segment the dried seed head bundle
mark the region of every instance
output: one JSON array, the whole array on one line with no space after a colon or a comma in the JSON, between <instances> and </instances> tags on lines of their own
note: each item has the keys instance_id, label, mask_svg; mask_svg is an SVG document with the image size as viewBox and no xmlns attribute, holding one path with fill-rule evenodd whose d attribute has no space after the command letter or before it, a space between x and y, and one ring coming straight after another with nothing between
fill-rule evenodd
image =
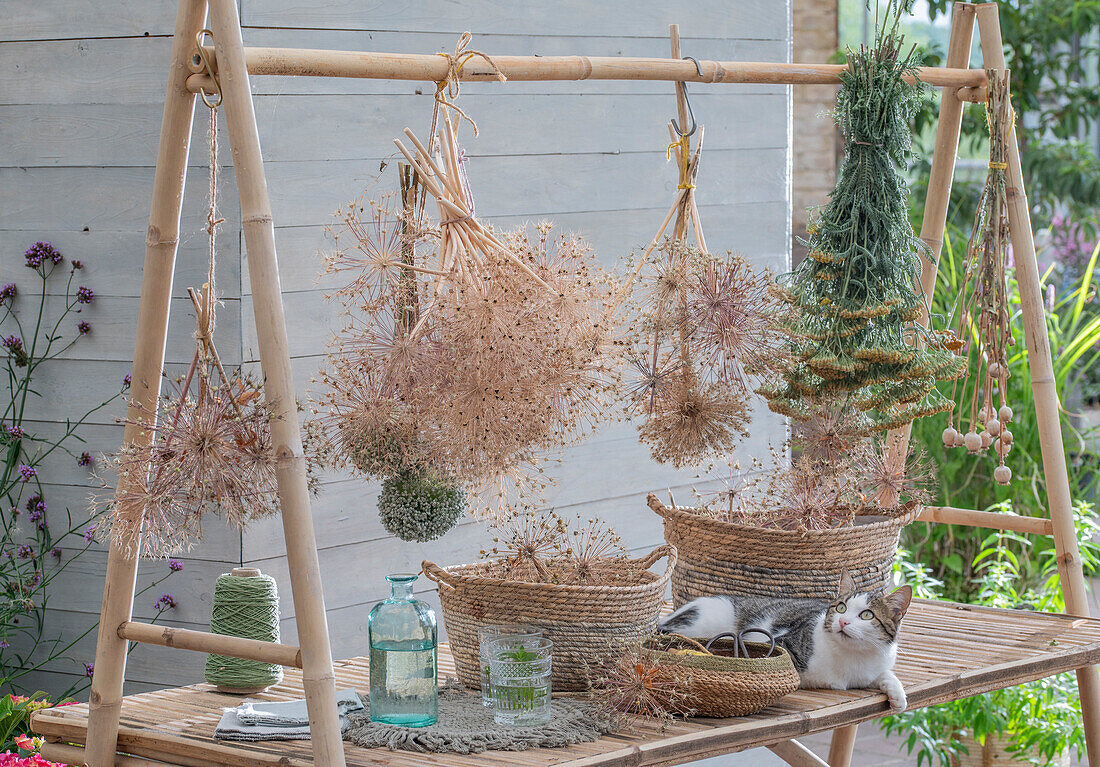
<instances>
[{"instance_id":1,"label":"dried seed head bundle","mask_svg":"<svg viewBox=\"0 0 1100 767\"><path fill-rule=\"evenodd\" d=\"M690 688L690 676L667 670L661 657L637 644L614 644L591 663L588 670L589 682L593 698L610 716L618 718L622 725L629 725L632 718L639 717L657 720L662 727L680 717L692 715L692 692Z\"/></svg>"},{"instance_id":2,"label":"dried seed head bundle","mask_svg":"<svg viewBox=\"0 0 1100 767\"><path fill-rule=\"evenodd\" d=\"M955 303L955 333L944 332L949 342L961 349L969 368L964 379L955 383L952 395L969 404L969 413L950 411L943 436L945 447L965 447L974 454L993 448L998 465L993 477L1000 484L1008 484L1013 474L1004 461L1012 447L1012 435L1007 426L1013 412L1007 401L1008 352L1015 343L1011 330L1008 290L1008 269L1007 250L1011 241L1007 211L1008 202L1006 177L1007 139L1014 117L1009 96L1008 72L987 69L988 84L986 110L990 141L989 168L966 253L962 287Z\"/></svg>"}]
</instances>

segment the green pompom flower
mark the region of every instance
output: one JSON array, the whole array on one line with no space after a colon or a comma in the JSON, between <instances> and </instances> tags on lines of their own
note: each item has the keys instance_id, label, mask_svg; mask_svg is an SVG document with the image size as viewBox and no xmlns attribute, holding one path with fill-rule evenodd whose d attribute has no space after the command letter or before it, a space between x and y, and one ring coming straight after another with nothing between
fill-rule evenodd
<instances>
[{"instance_id":1,"label":"green pompom flower","mask_svg":"<svg viewBox=\"0 0 1100 767\"><path fill-rule=\"evenodd\" d=\"M385 529L390 533L406 541L426 542L438 538L455 526L466 511L467 501L465 490L453 482L416 471L404 471L384 480L378 502L379 515Z\"/></svg>"}]
</instances>

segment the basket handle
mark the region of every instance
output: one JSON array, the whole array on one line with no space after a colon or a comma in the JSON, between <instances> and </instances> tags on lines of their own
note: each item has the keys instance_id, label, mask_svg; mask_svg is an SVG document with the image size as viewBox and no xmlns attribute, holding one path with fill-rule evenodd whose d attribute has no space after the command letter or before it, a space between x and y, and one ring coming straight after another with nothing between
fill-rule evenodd
<instances>
[{"instance_id":1,"label":"basket handle","mask_svg":"<svg viewBox=\"0 0 1100 767\"><path fill-rule=\"evenodd\" d=\"M655 494L651 493L647 496L647 504L652 511L665 518L671 517L674 510L664 505Z\"/></svg>"},{"instance_id":2,"label":"basket handle","mask_svg":"<svg viewBox=\"0 0 1100 767\"><path fill-rule=\"evenodd\" d=\"M678 559L678 555L676 547L670 544L666 543L656 548L646 556L632 561L641 569L647 569L662 558L667 557L667 563L665 572L662 577L665 578L670 577Z\"/></svg>"},{"instance_id":3,"label":"basket handle","mask_svg":"<svg viewBox=\"0 0 1100 767\"><path fill-rule=\"evenodd\" d=\"M445 585L453 589L455 588L454 584L456 577L440 566L425 559L422 563L422 569L426 577L440 585Z\"/></svg>"}]
</instances>

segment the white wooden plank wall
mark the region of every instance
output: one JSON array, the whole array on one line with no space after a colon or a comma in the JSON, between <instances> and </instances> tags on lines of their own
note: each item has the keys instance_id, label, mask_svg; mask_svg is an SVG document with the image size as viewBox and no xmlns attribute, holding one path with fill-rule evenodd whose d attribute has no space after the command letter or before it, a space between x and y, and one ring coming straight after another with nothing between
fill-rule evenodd
<instances>
[{"instance_id":1,"label":"white wooden plank wall","mask_svg":"<svg viewBox=\"0 0 1100 767\"><path fill-rule=\"evenodd\" d=\"M98 302L83 314L95 326L91 337L42 372L34 428L54 434L65 417L110 395L131 360L141 261L175 3L170 0L120 0L105 9L91 0L5 0L0 11L0 283L23 277L22 250L36 239L50 240L69 256L83 259ZM607 266L648 241L675 191L675 168L665 162L666 122L675 112L672 85L663 83L464 83L460 103L480 125L480 138L465 137L479 215L502 227L550 218L566 230L585 233ZM790 0L616 0L604 3L483 0L363 4L357 0L240 0L247 44L415 52L451 51L460 32L474 31L473 47L495 54L666 56L668 23L681 24L683 52L701 58L788 61ZM423 134L430 118L434 86L404 82L264 78L253 81L274 214L298 390L305 395L337 320L316 279L330 213L375 181L381 161L394 159L391 141L406 125ZM698 194L709 243L715 248L738 250L779 270L787 263L789 243L789 93L780 86L692 86L695 113L707 128ZM332 475L314 507L335 654L340 657L365 651L365 614L384 593L384 573L417 567L424 557L444 563L473 560L488 538L482 523L468 521L442 539L420 547L387 537L375 514L376 485ZM565 453L550 500L562 512L609 520L636 552L661 542L659 521L644 507L645 492L670 489L687 498L697 476L651 463L629 424L618 422ZM284 633L294 642L293 614L279 522L275 519L238 534L213 522L203 543L187 554L185 571L137 601L137 615L148 618L162 589L177 595L173 621L190 628L206 626L214 578L234 564L252 563L277 576L283 589ZM220 284L219 349L225 359L255 365L256 341L232 172L222 176ZM203 282L206 111L200 104L197 114L168 352L170 375L190 359L193 322L184 291ZM79 633L96 620L106 554L97 548L60 579L51 600L50 628ZM130 690L193 682L201 675L202 656L143 646L130 655ZM49 505L86 515L88 472L61 459L45 468ZM119 441L118 408L95 417L85 434L93 449L109 450ZM764 412L746 452L758 453L783 424ZM50 667L40 686L59 689L80 667ZM75 647L77 657L91 659L94 635ZM165 569L155 561L142 570L142 583Z\"/></svg>"}]
</instances>

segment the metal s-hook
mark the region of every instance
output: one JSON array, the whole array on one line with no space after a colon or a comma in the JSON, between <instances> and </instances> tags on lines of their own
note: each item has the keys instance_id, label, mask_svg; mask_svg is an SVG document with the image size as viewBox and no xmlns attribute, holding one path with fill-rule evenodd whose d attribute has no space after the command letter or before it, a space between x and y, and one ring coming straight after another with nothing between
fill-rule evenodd
<instances>
[{"instance_id":1,"label":"metal s-hook","mask_svg":"<svg viewBox=\"0 0 1100 767\"><path fill-rule=\"evenodd\" d=\"M674 117L671 122L674 130L682 137L689 137L695 134L698 127L696 121L690 101L687 85L685 81L679 81L677 84L682 90L688 116L691 122L691 126L689 131L684 134ZM685 56L681 60L689 60L693 62L700 77L703 75L699 61L695 57L689 56Z\"/></svg>"},{"instance_id":2,"label":"metal s-hook","mask_svg":"<svg viewBox=\"0 0 1100 767\"><path fill-rule=\"evenodd\" d=\"M199 91L201 97L206 106L215 110L222 102L222 94L220 83L203 46L204 40L207 34L213 39L213 32L208 29L204 29L196 34L196 51L192 58L196 64L202 64L206 75L208 75L213 82L215 90L213 97L204 90Z\"/></svg>"}]
</instances>

